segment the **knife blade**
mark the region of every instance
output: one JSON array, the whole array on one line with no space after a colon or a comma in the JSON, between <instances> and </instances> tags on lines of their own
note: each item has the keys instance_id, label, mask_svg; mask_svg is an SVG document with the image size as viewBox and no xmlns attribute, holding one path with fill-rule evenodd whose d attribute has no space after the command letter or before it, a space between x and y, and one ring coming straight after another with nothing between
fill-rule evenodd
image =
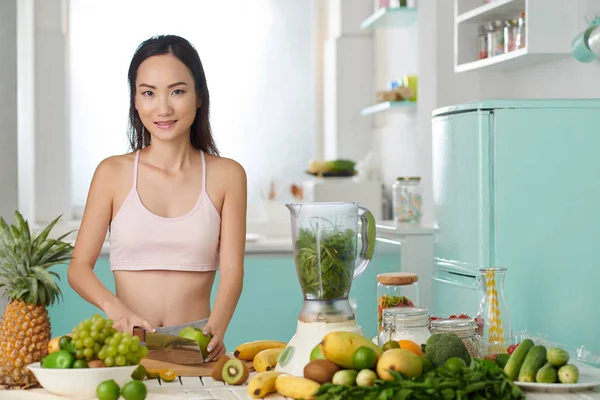
<instances>
[{"instance_id":1,"label":"knife blade","mask_svg":"<svg viewBox=\"0 0 600 400\"><path fill-rule=\"evenodd\" d=\"M195 340L176 336L158 332L154 332L148 331L141 327L137 326L133 328L133 335L138 336L143 344L149 349L147 358L154 360L183 365L201 364L205 361L198 344Z\"/></svg>"}]
</instances>

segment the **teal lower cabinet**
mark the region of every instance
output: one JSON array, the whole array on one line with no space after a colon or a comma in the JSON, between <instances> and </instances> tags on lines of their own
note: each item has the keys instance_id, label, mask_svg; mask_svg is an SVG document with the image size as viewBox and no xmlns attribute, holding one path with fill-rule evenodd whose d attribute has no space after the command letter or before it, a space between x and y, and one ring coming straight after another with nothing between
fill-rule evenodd
<instances>
[{"instance_id":1,"label":"teal lower cabinet","mask_svg":"<svg viewBox=\"0 0 600 400\"><path fill-rule=\"evenodd\" d=\"M296 331L297 318L303 303L303 298L292 254L277 255L248 255L245 260L245 274L243 291L225 337L225 344L228 351L232 351L238 344L248 341L266 339L289 341ZM365 272L353 282L350 297L357 305L357 321L367 337L375 337L377 329L377 307L376 292L377 288L376 275L380 272L400 271L400 247L379 249ZM64 297L59 303L49 308L53 337L69 333L74 326L96 313L102 314L98 309L80 297L68 284L66 266L61 265L51 268L61 276L59 284ZM107 257L101 257L96 264L95 271L99 279L114 293L115 289L113 276L110 270ZM217 273L211 298L214 303L219 282L219 276Z\"/></svg>"}]
</instances>

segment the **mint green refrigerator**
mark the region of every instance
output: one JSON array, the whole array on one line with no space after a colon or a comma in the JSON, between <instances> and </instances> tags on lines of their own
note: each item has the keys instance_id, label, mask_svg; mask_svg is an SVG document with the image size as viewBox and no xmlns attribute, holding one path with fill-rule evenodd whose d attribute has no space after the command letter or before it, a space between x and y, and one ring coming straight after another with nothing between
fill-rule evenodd
<instances>
[{"instance_id":1,"label":"mint green refrigerator","mask_svg":"<svg viewBox=\"0 0 600 400\"><path fill-rule=\"evenodd\" d=\"M432 279L433 304L432 313L442 315L463 313L476 315L483 295L477 281L481 267L505 267L504 295L509 311L513 333L524 330L545 336L549 340L575 348L584 345L587 351L600 355L600 99L547 99L531 100L503 99L446 107L434 111L432 119L433 165L433 200L436 225Z\"/></svg>"}]
</instances>

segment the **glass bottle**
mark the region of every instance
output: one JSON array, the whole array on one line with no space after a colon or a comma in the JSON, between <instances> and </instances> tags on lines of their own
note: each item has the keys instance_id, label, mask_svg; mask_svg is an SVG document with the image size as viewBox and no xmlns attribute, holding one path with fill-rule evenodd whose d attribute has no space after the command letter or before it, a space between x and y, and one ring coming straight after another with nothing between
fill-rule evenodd
<instances>
[{"instance_id":1,"label":"glass bottle","mask_svg":"<svg viewBox=\"0 0 600 400\"><path fill-rule=\"evenodd\" d=\"M377 295L378 319L379 333L383 328L383 311L388 308L413 307L419 307L418 275L414 273L402 272L398 273L381 273L377 275Z\"/></svg>"},{"instance_id":2,"label":"glass bottle","mask_svg":"<svg viewBox=\"0 0 600 400\"><path fill-rule=\"evenodd\" d=\"M487 33L487 29L483 26L479 26L478 31L478 59L484 59L488 57Z\"/></svg>"},{"instance_id":3,"label":"glass bottle","mask_svg":"<svg viewBox=\"0 0 600 400\"><path fill-rule=\"evenodd\" d=\"M474 320L469 318L468 319L458 318L456 319L440 319L432 320L430 324L430 331L432 334L437 333L454 333L461 339L472 357L477 358L482 358L481 336L478 334L476 324Z\"/></svg>"},{"instance_id":4,"label":"glass bottle","mask_svg":"<svg viewBox=\"0 0 600 400\"><path fill-rule=\"evenodd\" d=\"M525 48L526 46L526 19L525 12L522 12L520 16L517 21L517 31L515 47L518 49Z\"/></svg>"},{"instance_id":5,"label":"glass bottle","mask_svg":"<svg viewBox=\"0 0 600 400\"><path fill-rule=\"evenodd\" d=\"M396 181L392 186L393 201L394 219L395 221L403 223L416 223L420 222L422 215L422 190L419 177L398 177Z\"/></svg>"},{"instance_id":6,"label":"glass bottle","mask_svg":"<svg viewBox=\"0 0 600 400\"><path fill-rule=\"evenodd\" d=\"M512 334L510 314L505 300L503 287L505 276L507 269L500 267L491 267L479 269L483 293L479 308L478 314L476 319L479 331L482 337L482 356L487 357L507 351L507 347L512 344Z\"/></svg>"},{"instance_id":7,"label":"glass bottle","mask_svg":"<svg viewBox=\"0 0 600 400\"><path fill-rule=\"evenodd\" d=\"M431 335L429 328L429 319L428 308L409 307L407 308L390 308L383 310L383 328L378 337L378 346L381 347L387 342L391 340L397 341L402 340L409 340L420 345L425 344Z\"/></svg>"}]
</instances>

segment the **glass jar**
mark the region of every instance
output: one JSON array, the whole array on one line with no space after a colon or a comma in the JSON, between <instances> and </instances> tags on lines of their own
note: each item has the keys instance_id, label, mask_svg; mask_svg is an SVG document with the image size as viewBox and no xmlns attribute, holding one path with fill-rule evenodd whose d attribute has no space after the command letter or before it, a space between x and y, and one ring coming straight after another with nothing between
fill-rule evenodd
<instances>
[{"instance_id":1,"label":"glass jar","mask_svg":"<svg viewBox=\"0 0 600 400\"><path fill-rule=\"evenodd\" d=\"M476 322L472 319L459 318L455 319L438 319L430 321L430 330L431 334L438 333L454 333L461 339L472 357L477 358L481 358L482 354L482 347L481 338L477 331L477 327Z\"/></svg>"},{"instance_id":2,"label":"glass jar","mask_svg":"<svg viewBox=\"0 0 600 400\"><path fill-rule=\"evenodd\" d=\"M526 48L526 21L525 12L522 12L520 16L517 21L516 37L516 41L515 45L516 49Z\"/></svg>"},{"instance_id":3,"label":"glass jar","mask_svg":"<svg viewBox=\"0 0 600 400\"><path fill-rule=\"evenodd\" d=\"M504 29L504 52L507 53L513 51L517 49L516 45L518 26L518 21L516 20L506 21Z\"/></svg>"},{"instance_id":4,"label":"glass jar","mask_svg":"<svg viewBox=\"0 0 600 400\"><path fill-rule=\"evenodd\" d=\"M494 42L495 38L494 33L495 30L494 25L492 22L488 22L485 27L486 31L486 37L487 53L487 57L491 57L495 55L494 48Z\"/></svg>"},{"instance_id":5,"label":"glass jar","mask_svg":"<svg viewBox=\"0 0 600 400\"><path fill-rule=\"evenodd\" d=\"M507 347L512 344L512 333L510 313L504 295L504 280L507 269L503 267L480 268L480 280L483 292L477 317L479 328L482 333L483 353L483 357L489 357L507 351Z\"/></svg>"},{"instance_id":6,"label":"glass jar","mask_svg":"<svg viewBox=\"0 0 600 400\"><path fill-rule=\"evenodd\" d=\"M487 32L485 27L480 25L479 29L478 38L478 59L484 59L488 57L487 35Z\"/></svg>"},{"instance_id":7,"label":"glass jar","mask_svg":"<svg viewBox=\"0 0 600 400\"><path fill-rule=\"evenodd\" d=\"M383 328L378 337L378 346L381 347L387 342L391 340L397 341L402 340L409 340L421 345L426 343L431 334L429 328L429 317L427 308L410 307L408 308L388 308L383 311Z\"/></svg>"},{"instance_id":8,"label":"glass jar","mask_svg":"<svg viewBox=\"0 0 600 400\"><path fill-rule=\"evenodd\" d=\"M395 308L418 307L419 303L418 280L418 275L414 273L402 272L396 273L382 273L377 275L377 291L378 319L379 333L383 328L383 311L388 308Z\"/></svg>"},{"instance_id":9,"label":"glass jar","mask_svg":"<svg viewBox=\"0 0 600 400\"><path fill-rule=\"evenodd\" d=\"M493 35L493 56L503 54L504 52L504 29L505 23L501 20L496 20L493 24L494 28Z\"/></svg>"},{"instance_id":10,"label":"glass jar","mask_svg":"<svg viewBox=\"0 0 600 400\"><path fill-rule=\"evenodd\" d=\"M395 221L405 223L416 223L420 222L422 215L422 190L420 182L420 177L398 177L392 186L393 201L394 219Z\"/></svg>"}]
</instances>

